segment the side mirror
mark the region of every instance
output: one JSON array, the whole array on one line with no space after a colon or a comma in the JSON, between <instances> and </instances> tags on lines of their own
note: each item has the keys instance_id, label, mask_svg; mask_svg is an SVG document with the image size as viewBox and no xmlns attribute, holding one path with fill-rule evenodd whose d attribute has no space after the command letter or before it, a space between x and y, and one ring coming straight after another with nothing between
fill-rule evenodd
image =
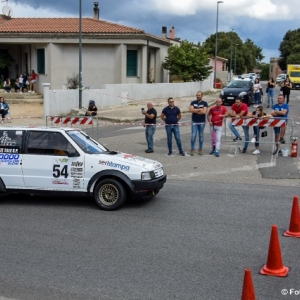
<instances>
[{"instance_id":1,"label":"side mirror","mask_svg":"<svg viewBox=\"0 0 300 300\"><path fill-rule=\"evenodd\" d=\"M68 157L76 157L81 156L76 152L71 152L71 153L67 151L65 151Z\"/></svg>"}]
</instances>

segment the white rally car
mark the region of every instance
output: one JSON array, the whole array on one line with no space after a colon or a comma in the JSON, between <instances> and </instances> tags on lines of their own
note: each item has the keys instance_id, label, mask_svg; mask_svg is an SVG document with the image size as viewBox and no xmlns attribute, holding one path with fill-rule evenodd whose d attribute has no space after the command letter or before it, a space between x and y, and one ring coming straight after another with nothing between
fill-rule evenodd
<instances>
[{"instance_id":1,"label":"white rally car","mask_svg":"<svg viewBox=\"0 0 300 300\"><path fill-rule=\"evenodd\" d=\"M109 150L84 132L77 129L68 128L30 127L0 127L0 193L21 192L35 193L60 192L93 195L96 202L102 209L109 210L117 209L125 202L126 198L150 198L156 195L166 182L166 176L160 163L155 161L129 154Z\"/></svg>"}]
</instances>

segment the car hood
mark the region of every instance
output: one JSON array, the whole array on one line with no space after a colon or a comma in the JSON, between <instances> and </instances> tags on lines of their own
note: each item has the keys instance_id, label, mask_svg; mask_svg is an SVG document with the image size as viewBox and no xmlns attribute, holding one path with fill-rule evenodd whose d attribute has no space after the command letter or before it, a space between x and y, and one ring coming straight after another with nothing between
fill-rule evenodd
<instances>
[{"instance_id":1,"label":"car hood","mask_svg":"<svg viewBox=\"0 0 300 300\"><path fill-rule=\"evenodd\" d=\"M112 165L115 167L116 164L126 166L134 166L141 167L148 171L151 171L162 167L162 164L157 161L146 158L140 156L136 156L136 155L119 152L114 152L114 154L109 154L105 153L101 154L97 154L97 155L102 163L100 164L105 164L108 166Z\"/></svg>"},{"instance_id":2,"label":"car hood","mask_svg":"<svg viewBox=\"0 0 300 300\"><path fill-rule=\"evenodd\" d=\"M247 92L247 89L243 88L235 88L227 87L223 89L224 95L229 95L231 94L237 96L242 92Z\"/></svg>"}]
</instances>

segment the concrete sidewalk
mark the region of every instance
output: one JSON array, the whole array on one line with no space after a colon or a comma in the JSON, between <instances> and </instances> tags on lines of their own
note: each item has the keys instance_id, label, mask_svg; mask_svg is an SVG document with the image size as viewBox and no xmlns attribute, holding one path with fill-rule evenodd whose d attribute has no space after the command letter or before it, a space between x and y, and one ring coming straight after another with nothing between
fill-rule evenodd
<instances>
[{"instance_id":1,"label":"concrete sidewalk","mask_svg":"<svg viewBox=\"0 0 300 300\"><path fill-rule=\"evenodd\" d=\"M98 117L101 122L111 123L120 122L135 122L145 119L141 112L141 108L147 108L147 102L152 101L159 116L164 107L167 106L167 99L152 99L145 101L133 101L121 106L102 107L98 107ZM46 120L41 110L37 111L36 107L29 103L23 103L22 106L14 105L11 109L12 121L6 125L15 126L42 126L46 125ZM174 98L176 107L177 105L183 113L187 113L189 111L190 101L196 100L196 96L192 97ZM207 101L209 106L215 103L220 91L215 91L208 94L204 94L203 100ZM81 110L74 108L71 114L74 116L84 116L86 108L81 109ZM26 116L18 117L14 117L14 115L21 115L18 110L24 110L24 106L26 106Z\"/></svg>"}]
</instances>

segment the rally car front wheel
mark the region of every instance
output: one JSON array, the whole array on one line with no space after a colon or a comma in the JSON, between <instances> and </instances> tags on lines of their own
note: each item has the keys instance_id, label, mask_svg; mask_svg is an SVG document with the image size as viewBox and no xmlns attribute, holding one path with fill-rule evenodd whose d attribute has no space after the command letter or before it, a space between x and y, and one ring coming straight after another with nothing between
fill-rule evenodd
<instances>
[{"instance_id":1,"label":"rally car front wheel","mask_svg":"<svg viewBox=\"0 0 300 300\"><path fill-rule=\"evenodd\" d=\"M126 192L122 184L118 181L114 179L104 179L97 184L94 190L94 198L96 202L100 207L101 208L105 210L113 210L117 209L123 205L126 199Z\"/></svg>"}]
</instances>

